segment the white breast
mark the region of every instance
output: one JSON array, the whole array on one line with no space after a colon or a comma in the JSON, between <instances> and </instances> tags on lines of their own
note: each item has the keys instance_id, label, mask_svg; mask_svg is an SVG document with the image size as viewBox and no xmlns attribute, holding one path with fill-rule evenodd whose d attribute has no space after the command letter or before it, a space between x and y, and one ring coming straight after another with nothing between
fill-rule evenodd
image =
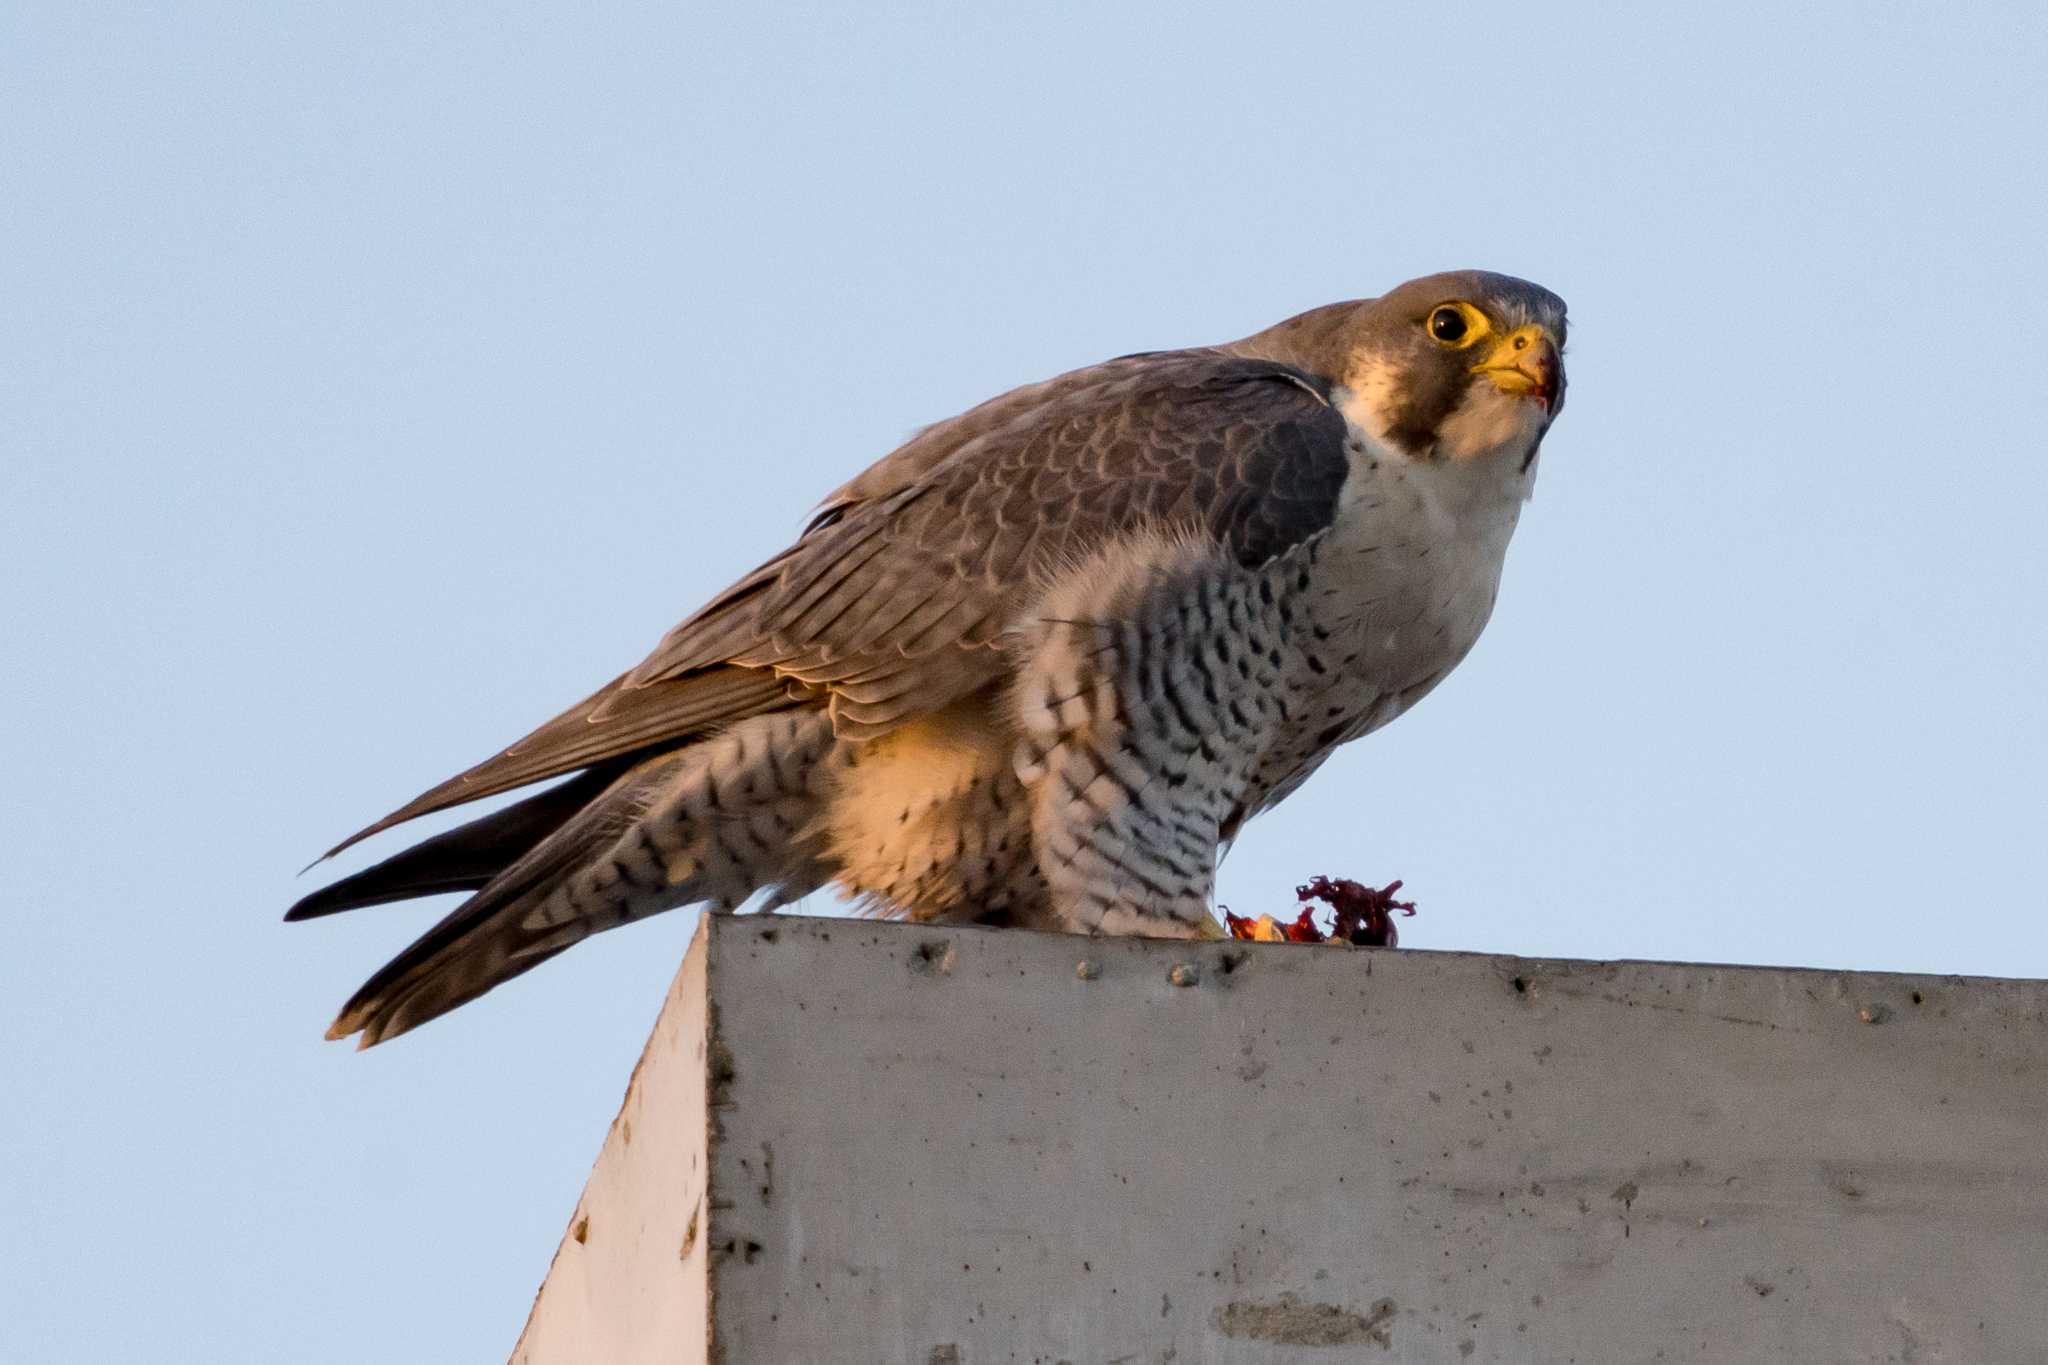
<instances>
[{"instance_id":1,"label":"white breast","mask_svg":"<svg viewBox=\"0 0 2048 1365\"><path fill-rule=\"evenodd\" d=\"M1317 566L1311 597L1314 616L1344 646L1341 691L1357 697L1358 734L1385 723L1439 682L1474 645L1493 609L1506 550L1534 477L1529 452L1541 433L1540 424L1521 420L1529 404L1511 408L1518 421L1505 442L1483 456L1453 460L1416 461L1390 449L1353 422L1352 469Z\"/></svg>"}]
</instances>

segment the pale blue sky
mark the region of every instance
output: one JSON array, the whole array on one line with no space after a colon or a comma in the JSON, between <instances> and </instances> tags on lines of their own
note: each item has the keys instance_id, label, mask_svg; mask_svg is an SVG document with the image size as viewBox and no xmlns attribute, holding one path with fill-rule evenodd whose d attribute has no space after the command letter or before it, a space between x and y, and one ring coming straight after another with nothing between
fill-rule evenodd
<instances>
[{"instance_id":1,"label":"pale blue sky","mask_svg":"<svg viewBox=\"0 0 2048 1365\"><path fill-rule=\"evenodd\" d=\"M2041 6L1368 5L955 8L338 4L115 6L13 2L0 11L0 582L6 608L5 1112L0 1115L0 1358L25 1361L492 1361L509 1350L692 925L681 913L600 938L423 1032L361 1057L319 1038L335 1005L435 912L399 906L300 927L277 923L309 856L607 679L710 593L787 541L815 498L919 426L1010 386L1117 353L1231 339L1301 309L1446 267L1483 266L1536 278L1572 304L1571 405L1551 437L1491 630L1462 670L1409 718L1349 750L1238 844L1221 882L1236 909L1279 908L1311 873L1406 879L1424 908L1403 934L1416 947L2048 976L2041 847L2048 622L2047 36Z\"/></svg>"}]
</instances>

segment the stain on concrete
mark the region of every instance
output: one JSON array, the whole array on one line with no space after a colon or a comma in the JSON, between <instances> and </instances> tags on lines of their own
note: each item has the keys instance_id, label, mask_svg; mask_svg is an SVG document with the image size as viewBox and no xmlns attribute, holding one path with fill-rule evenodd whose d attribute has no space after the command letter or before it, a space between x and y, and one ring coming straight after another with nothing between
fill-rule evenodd
<instances>
[{"instance_id":1,"label":"stain on concrete","mask_svg":"<svg viewBox=\"0 0 2048 1365\"><path fill-rule=\"evenodd\" d=\"M1308 1302L1289 1292L1272 1301L1235 1301L1215 1310L1214 1326L1227 1337L1286 1345L1317 1346L1372 1344L1387 1350L1391 1348L1391 1325L1398 1308L1392 1299L1377 1300L1365 1314L1331 1304Z\"/></svg>"},{"instance_id":2,"label":"stain on concrete","mask_svg":"<svg viewBox=\"0 0 2048 1365\"><path fill-rule=\"evenodd\" d=\"M918 946L909 957L908 964L913 972L925 975L938 976L950 976L957 964L956 946L949 940L930 940Z\"/></svg>"},{"instance_id":3,"label":"stain on concrete","mask_svg":"<svg viewBox=\"0 0 2048 1365\"><path fill-rule=\"evenodd\" d=\"M957 1344L948 1343L932 1347L928 1355L926 1365L962 1365L963 1356Z\"/></svg>"},{"instance_id":4,"label":"stain on concrete","mask_svg":"<svg viewBox=\"0 0 2048 1365\"><path fill-rule=\"evenodd\" d=\"M744 1264L751 1265L756 1263L765 1248L759 1242L749 1239L734 1237L711 1247L713 1264L737 1258Z\"/></svg>"},{"instance_id":5,"label":"stain on concrete","mask_svg":"<svg viewBox=\"0 0 2048 1365\"><path fill-rule=\"evenodd\" d=\"M572 1237L579 1244L586 1244L588 1235L590 1218L586 1215L577 1219L572 1228Z\"/></svg>"},{"instance_id":6,"label":"stain on concrete","mask_svg":"<svg viewBox=\"0 0 2048 1365\"><path fill-rule=\"evenodd\" d=\"M678 1258L686 1261L694 1249L699 1233L700 1209L693 1209L686 1227Z\"/></svg>"},{"instance_id":7,"label":"stain on concrete","mask_svg":"<svg viewBox=\"0 0 2048 1365\"><path fill-rule=\"evenodd\" d=\"M731 1092L736 1082L736 1066L732 1049L722 1041L714 1039L709 1048L707 1063L708 1102L712 1108L729 1108L733 1102Z\"/></svg>"},{"instance_id":8,"label":"stain on concrete","mask_svg":"<svg viewBox=\"0 0 2048 1365\"><path fill-rule=\"evenodd\" d=\"M1896 1309L1888 1316L1889 1324L1901 1334L1901 1345L1898 1354L1893 1358L1905 1365L1914 1365L1923 1359L1923 1349L1928 1344L1921 1334L1905 1321L1901 1311Z\"/></svg>"},{"instance_id":9,"label":"stain on concrete","mask_svg":"<svg viewBox=\"0 0 2048 1365\"><path fill-rule=\"evenodd\" d=\"M771 1144L764 1140L760 1143L761 1157L757 1167L755 1163L744 1157L736 1158L744 1174L756 1183L757 1192L764 1207L773 1206L775 1191L774 1155Z\"/></svg>"},{"instance_id":10,"label":"stain on concrete","mask_svg":"<svg viewBox=\"0 0 2048 1365\"><path fill-rule=\"evenodd\" d=\"M1820 1168L1823 1178L1836 1194L1848 1201L1858 1201L1865 1197L1865 1186L1862 1177L1853 1169L1830 1162L1823 1162Z\"/></svg>"}]
</instances>

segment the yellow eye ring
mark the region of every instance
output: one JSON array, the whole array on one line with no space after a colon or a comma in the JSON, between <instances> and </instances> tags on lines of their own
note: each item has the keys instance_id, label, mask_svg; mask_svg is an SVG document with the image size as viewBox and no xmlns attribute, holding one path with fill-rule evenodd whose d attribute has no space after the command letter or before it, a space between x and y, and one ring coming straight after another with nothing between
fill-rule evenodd
<instances>
[{"instance_id":1,"label":"yellow eye ring","mask_svg":"<svg viewBox=\"0 0 2048 1365\"><path fill-rule=\"evenodd\" d=\"M1429 336L1438 343L1451 349L1461 349L1477 341L1489 329L1485 317L1469 304L1456 302L1443 304L1431 310L1424 321L1424 327Z\"/></svg>"}]
</instances>

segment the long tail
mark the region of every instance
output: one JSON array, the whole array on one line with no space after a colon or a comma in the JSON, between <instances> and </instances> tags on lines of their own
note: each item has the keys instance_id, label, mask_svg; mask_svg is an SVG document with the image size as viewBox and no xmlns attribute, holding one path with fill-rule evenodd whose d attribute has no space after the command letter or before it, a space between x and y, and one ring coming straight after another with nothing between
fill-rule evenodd
<instances>
[{"instance_id":1,"label":"long tail","mask_svg":"<svg viewBox=\"0 0 2048 1365\"><path fill-rule=\"evenodd\" d=\"M829 721L820 711L800 710L747 719L721 734L631 765L602 767L427 841L303 899L286 916L296 920L448 890L471 890L470 897L368 980L345 1004L326 1036L337 1039L360 1033L363 1048L392 1038L480 996L595 932L682 905L703 902L729 909L765 888L779 905L808 893L830 878L814 829L834 750Z\"/></svg>"},{"instance_id":2,"label":"long tail","mask_svg":"<svg viewBox=\"0 0 2048 1365\"><path fill-rule=\"evenodd\" d=\"M426 840L383 861L302 898L285 914L286 921L297 922L345 911L446 892L479 890L605 791L626 765L615 764L592 770L517 803Z\"/></svg>"}]
</instances>

